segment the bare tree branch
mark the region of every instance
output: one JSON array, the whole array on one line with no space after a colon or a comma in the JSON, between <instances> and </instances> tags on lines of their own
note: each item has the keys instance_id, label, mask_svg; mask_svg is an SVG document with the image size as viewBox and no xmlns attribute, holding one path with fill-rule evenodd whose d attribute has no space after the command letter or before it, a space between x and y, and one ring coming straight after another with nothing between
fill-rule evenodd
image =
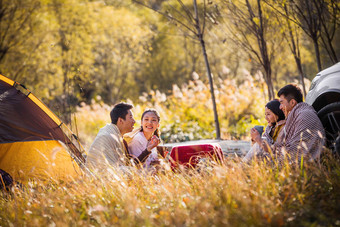
<instances>
[{"instance_id":1,"label":"bare tree branch","mask_svg":"<svg viewBox=\"0 0 340 227\"><path fill-rule=\"evenodd\" d=\"M142 2L135 0L132 1L134 2L141 5L154 11L162 15L163 16L164 16L170 20L172 20L179 24L180 24L191 32L196 36L197 36L197 33L191 28L176 18L158 10L154 9L151 7L147 5Z\"/></svg>"}]
</instances>

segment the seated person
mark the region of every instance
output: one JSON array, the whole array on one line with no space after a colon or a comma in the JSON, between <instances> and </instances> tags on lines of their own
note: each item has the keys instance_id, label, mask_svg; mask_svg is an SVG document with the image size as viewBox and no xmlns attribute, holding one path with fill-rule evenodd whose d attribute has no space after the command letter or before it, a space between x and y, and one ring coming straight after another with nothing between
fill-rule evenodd
<instances>
[{"instance_id":1,"label":"seated person","mask_svg":"<svg viewBox=\"0 0 340 227\"><path fill-rule=\"evenodd\" d=\"M148 109L142 114L141 121L141 128L139 128L130 133L124 135L124 138L127 143L129 152L132 157L138 157L145 149L149 149L150 154L147 158L143 164L143 168L149 169L155 163L159 163L158 156L156 146L155 146L150 149L148 146L149 143L153 141L158 144L160 142L159 135L159 126L160 118L159 114L156 110L152 109Z\"/></svg>"},{"instance_id":2,"label":"seated person","mask_svg":"<svg viewBox=\"0 0 340 227\"><path fill-rule=\"evenodd\" d=\"M285 160L287 160L289 164L300 164L303 157L303 161L309 161L317 159L320 155L323 148L325 136L324 130L322 124L313 107L303 101L302 90L295 85L289 84L280 89L278 93L280 104L280 108L286 116L286 124L280 132L276 141L271 145L264 140L262 140L258 132L252 130L252 137L260 147L263 152L261 156L272 162L276 162L281 166L283 165Z\"/></svg>"},{"instance_id":3,"label":"seated person","mask_svg":"<svg viewBox=\"0 0 340 227\"><path fill-rule=\"evenodd\" d=\"M263 135L262 136L261 140L266 140L269 144L273 144L276 140L280 131L284 125L285 123L285 118L284 114L280 108L280 102L276 99L273 100L268 102L265 106L265 119L267 120L268 124ZM244 162L250 162L255 156L260 154L261 151L259 147L258 143L254 143L252 147L246 155L242 160ZM252 128L251 132L258 131L254 128Z\"/></svg>"},{"instance_id":4,"label":"seated person","mask_svg":"<svg viewBox=\"0 0 340 227\"><path fill-rule=\"evenodd\" d=\"M133 107L132 105L125 103L116 104L110 113L111 123L107 125L100 129L95 139L90 148L87 156L86 165L90 170L98 172L105 173L108 166L114 167L118 167L119 169L124 171L130 169L126 166L130 166L130 157L124 145L123 138L124 134L132 131L135 123L131 110ZM144 151L137 157L138 161L146 159L146 157L150 155L151 151ZM149 150L157 146L158 143L149 143Z\"/></svg>"}]
</instances>

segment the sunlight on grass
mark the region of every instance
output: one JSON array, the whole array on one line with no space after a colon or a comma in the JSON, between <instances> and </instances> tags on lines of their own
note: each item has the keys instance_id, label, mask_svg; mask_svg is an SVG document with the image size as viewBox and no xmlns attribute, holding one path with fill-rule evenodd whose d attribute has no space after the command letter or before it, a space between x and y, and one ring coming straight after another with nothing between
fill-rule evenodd
<instances>
[{"instance_id":1,"label":"sunlight on grass","mask_svg":"<svg viewBox=\"0 0 340 227\"><path fill-rule=\"evenodd\" d=\"M239 160L228 160L222 165L207 165L198 171L190 170L175 173L168 168L164 168L158 174L150 176L135 169L129 174L123 174L112 169L108 170L107 175L101 178L81 177L71 182L31 182L22 188L13 188L10 193L2 192L0 203L0 226L66 226L80 225L109 226L113 225L126 226L247 226L253 225L258 226L281 226L285 225L308 226L315 224L326 226L339 224L340 178L340 166L339 161L325 154L321 164L311 164L302 168L287 168L278 169L265 163L253 163L248 166L239 164Z\"/></svg>"}]
</instances>

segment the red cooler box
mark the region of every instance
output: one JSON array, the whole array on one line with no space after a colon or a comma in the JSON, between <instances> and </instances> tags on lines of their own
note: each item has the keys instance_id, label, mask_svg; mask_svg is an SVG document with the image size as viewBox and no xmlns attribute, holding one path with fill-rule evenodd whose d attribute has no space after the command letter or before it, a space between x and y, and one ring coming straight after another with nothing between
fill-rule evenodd
<instances>
[{"instance_id":1,"label":"red cooler box","mask_svg":"<svg viewBox=\"0 0 340 227\"><path fill-rule=\"evenodd\" d=\"M207 144L202 144L182 145L173 147L171 151L169 161L170 159L171 165L171 166L175 168L179 166L179 165L183 165L187 167L191 167L195 168L199 161L203 158L209 158L219 163L222 163L224 159L223 153L221 147L218 143L205 143Z\"/></svg>"}]
</instances>

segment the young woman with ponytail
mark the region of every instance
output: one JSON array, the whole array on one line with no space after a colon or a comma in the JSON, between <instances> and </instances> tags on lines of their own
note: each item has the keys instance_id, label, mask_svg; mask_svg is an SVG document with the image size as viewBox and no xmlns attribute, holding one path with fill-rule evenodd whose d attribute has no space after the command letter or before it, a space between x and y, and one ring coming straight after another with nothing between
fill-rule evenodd
<instances>
[{"instance_id":1,"label":"young woman with ponytail","mask_svg":"<svg viewBox=\"0 0 340 227\"><path fill-rule=\"evenodd\" d=\"M127 143L129 153L132 158L138 157L147 149L149 149L149 144L159 144L160 140L160 135L159 131L160 119L159 113L154 109L146 109L142 115L141 120L141 127L137 129L130 133L124 135L124 139ZM158 157L157 150L156 146L152 146L153 148L149 150L149 154L144 160L140 161L144 168L148 169L155 163L159 163Z\"/></svg>"}]
</instances>

